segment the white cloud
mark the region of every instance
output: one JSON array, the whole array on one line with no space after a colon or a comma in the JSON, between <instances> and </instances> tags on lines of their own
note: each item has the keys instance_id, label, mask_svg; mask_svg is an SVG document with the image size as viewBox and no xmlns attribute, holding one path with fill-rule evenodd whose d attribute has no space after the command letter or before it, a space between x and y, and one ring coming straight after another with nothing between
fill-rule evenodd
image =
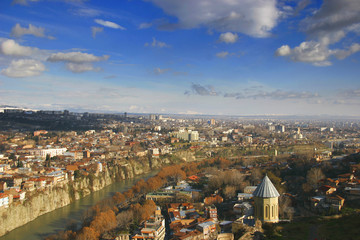
<instances>
[{"instance_id":1,"label":"white cloud","mask_svg":"<svg viewBox=\"0 0 360 240\"><path fill-rule=\"evenodd\" d=\"M338 50L334 52L335 56L339 59L344 59L349 56L359 51L360 51L360 44L355 43L350 46L348 50Z\"/></svg>"},{"instance_id":2,"label":"white cloud","mask_svg":"<svg viewBox=\"0 0 360 240\"><path fill-rule=\"evenodd\" d=\"M166 47L170 47L169 45L164 42L162 42L155 39L157 38L153 37L153 41L150 43L145 43L144 46L149 47L149 46L154 47L162 48Z\"/></svg>"},{"instance_id":3,"label":"white cloud","mask_svg":"<svg viewBox=\"0 0 360 240\"><path fill-rule=\"evenodd\" d=\"M292 61L297 62L304 62L311 63L315 66L328 66L332 65L329 59L333 56L341 60L359 51L360 51L360 44L354 44L350 46L348 50L340 49L329 49L327 45L314 41L309 41L307 42L303 42L298 46L292 49L288 45L284 45L276 50L275 54L278 56L282 56L289 57Z\"/></svg>"},{"instance_id":4,"label":"white cloud","mask_svg":"<svg viewBox=\"0 0 360 240\"><path fill-rule=\"evenodd\" d=\"M12 3L12 4L16 5L15 4L23 5L26 6L27 5L31 2L39 2L42 0L13 0ZM74 2L72 3L81 3L85 1L88 1L86 0L59 0L61 1L70 3Z\"/></svg>"},{"instance_id":5,"label":"white cloud","mask_svg":"<svg viewBox=\"0 0 360 240\"><path fill-rule=\"evenodd\" d=\"M304 42L299 45L299 46L292 49L287 45L285 45L277 49L276 54L279 56L290 56L291 60L295 61L304 62L319 62L326 61L332 53L327 49L327 47L317 42L313 41L308 41L310 42Z\"/></svg>"},{"instance_id":6,"label":"white cloud","mask_svg":"<svg viewBox=\"0 0 360 240\"><path fill-rule=\"evenodd\" d=\"M60 52L58 53L52 54L47 60L47 61L52 62L65 62L66 64L66 68L70 71L74 72L75 73L80 73L88 71L100 71L101 69L102 68L97 68L92 65L92 63L106 60L110 57L108 55L98 56L91 54L79 52L74 52L64 53Z\"/></svg>"},{"instance_id":7,"label":"white cloud","mask_svg":"<svg viewBox=\"0 0 360 240\"><path fill-rule=\"evenodd\" d=\"M125 30L127 29L123 27L118 24L113 22L107 21L100 19L95 19L94 21L99 24L103 26L115 29Z\"/></svg>"},{"instance_id":8,"label":"white cloud","mask_svg":"<svg viewBox=\"0 0 360 240\"><path fill-rule=\"evenodd\" d=\"M178 112L178 114L193 115L200 115L203 113L195 111L188 110L183 112Z\"/></svg>"},{"instance_id":9,"label":"white cloud","mask_svg":"<svg viewBox=\"0 0 360 240\"><path fill-rule=\"evenodd\" d=\"M29 56L39 52L39 49L30 47L22 46L11 39L8 39L0 43L0 53L10 56Z\"/></svg>"},{"instance_id":10,"label":"white cloud","mask_svg":"<svg viewBox=\"0 0 360 240\"><path fill-rule=\"evenodd\" d=\"M138 28L140 29L144 29L149 28L154 24L151 23L141 23Z\"/></svg>"},{"instance_id":11,"label":"white cloud","mask_svg":"<svg viewBox=\"0 0 360 240\"><path fill-rule=\"evenodd\" d=\"M230 32L240 32L255 37L267 37L270 35L270 31L276 26L279 15L279 11L276 6L278 1L274 0L192 0L149 0L164 10L167 14L178 18L178 23L162 27L173 28L184 28L189 29L203 26L222 32L232 31Z\"/></svg>"},{"instance_id":12,"label":"white cloud","mask_svg":"<svg viewBox=\"0 0 360 240\"><path fill-rule=\"evenodd\" d=\"M55 39L54 37L45 35L45 29L41 27L37 27L31 24L29 24L28 28L24 27L20 27L22 26L18 23L12 28L10 35L13 37L21 37L24 35L32 35L37 37L41 37L46 38L44 37L51 39Z\"/></svg>"},{"instance_id":13,"label":"white cloud","mask_svg":"<svg viewBox=\"0 0 360 240\"><path fill-rule=\"evenodd\" d=\"M159 68L155 68L154 70L154 74L159 75L163 74L169 71L171 69L162 69L158 67Z\"/></svg>"},{"instance_id":14,"label":"white cloud","mask_svg":"<svg viewBox=\"0 0 360 240\"><path fill-rule=\"evenodd\" d=\"M93 71L97 72L101 70L101 68L95 68L92 64L86 63L75 63L69 62L67 63L66 64L66 68L70 71L74 73L82 73L88 71Z\"/></svg>"},{"instance_id":15,"label":"white cloud","mask_svg":"<svg viewBox=\"0 0 360 240\"><path fill-rule=\"evenodd\" d=\"M219 38L220 43L221 42L228 43L233 43L237 42L238 38L238 35L236 33L234 34L230 32L225 32L227 33L222 33Z\"/></svg>"},{"instance_id":16,"label":"white cloud","mask_svg":"<svg viewBox=\"0 0 360 240\"><path fill-rule=\"evenodd\" d=\"M291 50L289 46L288 45L284 45L282 46L276 50L276 56L287 56L291 54Z\"/></svg>"},{"instance_id":17,"label":"white cloud","mask_svg":"<svg viewBox=\"0 0 360 240\"><path fill-rule=\"evenodd\" d=\"M139 109L139 106L135 105L131 105L129 108L129 110L135 110Z\"/></svg>"},{"instance_id":18,"label":"white cloud","mask_svg":"<svg viewBox=\"0 0 360 240\"><path fill-rule=\"evenodd\" d=\"M229 54L229 52L225 51L223 51L216 54L216 56L220 58L226 58Z\"/></svg>"},{"instance_id":19,"label":"white cloud","mask_svg":"<svg viewBox=\"0 0 360 240\"><path fill-rule=\"evenodd\" d=\"M61 62L59 61L67 62L80 63L91 62L95 62L107 60L109 57L108 55L104 55L99 57L92 54L85 53L79 52L74 52L64 53L60 52L58 53L52 54L47 60L51 62Z\"/></svg>"},{"instance_id":20,"label":"white cloud","mask_svg":"<svg viewBox=\"0 0 360 240\"><path fill-rule=\"evenodd\" d=\"M96 9L90 8L81 7L81 8L74 10L70 11L74 14L80 16L89 17L93 17L98 16L102 14L102 12Z\"/></svg>"},{"instance_id":21,"label":"white cloud","mask_svg":"<svg viewBox=\"0 0 360 240\"><path fill-rule=\"evenodd\" d=\"M91 27L92 35L93 38L96 38L97 33L103 32L103 29L105 28L101 27L93 27L95 26Z\"/></svg>"},{"instance_id":22,"label":"white cloud","mask_svg":"<svg viewBox=\"0 0 360 240\"><path fill-rule=\"evenodd\" d=\"M292 49L287 45L285 45L276 50L276 56L286 56L295 61L311 63L316 66L329 66L332 64L330 60L333 56L341 60L359 51L360 51L360 44L354 43L346 49L333 49L330 45L337 43L346 38L347 34L351 32L358 34L360 33L360 5L358 0L344 0L340 1L336 0L328 0L323 2L323 3L319 10L315 11L313 15L304 19L301 23L301 29L308 34L310 40L301 43L299 46ZM306 6L310 1L303 0L302 3Z\"/></svg>"},{"instance_id":23,"label":"white cloud","mask_svg":"<svg viewBox=\"0 0 360 240\"><path fill-rule=\"evenodd\" d=\"M46 70L44 64L41 62L37 60L31 59L20 59L18 60L13 60L8 68L2 70L1 73L2 74L8 77L17 78L26 77L37 76L41 74L42 72Z\"/></svg>"},{"instance_id":24,"label":"white cloud","mask_svg":"<svg viewBox=\"0 0 360 240\"><path fill-rule=\"evenodd\" d=\"M28 5L28 2L37 2L40 0L13 0L12 3L12 4L27 5Z\"/></svg>"}]
</instances>

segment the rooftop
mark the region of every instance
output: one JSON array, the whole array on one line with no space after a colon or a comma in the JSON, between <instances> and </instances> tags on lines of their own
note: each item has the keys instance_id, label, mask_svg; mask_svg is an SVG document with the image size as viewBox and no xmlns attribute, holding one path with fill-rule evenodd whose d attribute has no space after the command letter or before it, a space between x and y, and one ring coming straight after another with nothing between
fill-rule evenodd
<instances>
[{"instance_id":1,"label":"rooftop","mask_svg":"<svg viewBox=\"0 0 360 240\"><path fill-rule=\"evenodd\" d=\"M270 179L269 179L267 175L266 175L262 181L260 185L258 185L256 189L253 193L253 196L264 198L268 198L279 197L280 195L277 190L274 186Z\"/></svg>"}]
</instances>

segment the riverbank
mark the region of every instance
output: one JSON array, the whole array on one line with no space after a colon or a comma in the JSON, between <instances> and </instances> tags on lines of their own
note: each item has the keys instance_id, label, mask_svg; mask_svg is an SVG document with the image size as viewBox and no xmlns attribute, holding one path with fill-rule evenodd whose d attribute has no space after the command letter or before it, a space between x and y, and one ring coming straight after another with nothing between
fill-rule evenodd
<instances>
[{"instance_id":1,"label":"riverbank","mask_svg":"<svg viewBox=\"0 0 360 240\"><path fill-rule=\"evenodd\" d=\"M130 189L139 179L146 179L157 174L158 170L155 170L145 174L137 176L133 178L118 182L116 182L98 191L94 192L89 195L71 203L68 205L48 213L40 216L34 220L24 225L13 230L0 238L0 240L37 240L42 239L49 235L62 231L71 225L81 225L84 212L94 205L98 202L109 197L113 196L115 192L122 192Z\"/></svg>"},{"instance_id":2,"label":"riverbank","mask_svg":"<svg viewBox=\"0 0 360 240\"><path fill-rule=\"evenodd\" d=\"M22 203L18 202L10 205L10 207L0 209L0 236L1 236L38 218L38 217L68 205L108 186L119 181L124 181L128 179L133 179L137 176L151 172L150 164L149 161L131 161L131 163L125 164L114 164L104 168L104 170L96 176L92 174L87 176L83 176L73 181L36 192L28 196L28 198ZM164 164L162 163L155 165L156 168L160 167ZM18 239L17 237L11 239Z\"/></svg>"}]
</instances>

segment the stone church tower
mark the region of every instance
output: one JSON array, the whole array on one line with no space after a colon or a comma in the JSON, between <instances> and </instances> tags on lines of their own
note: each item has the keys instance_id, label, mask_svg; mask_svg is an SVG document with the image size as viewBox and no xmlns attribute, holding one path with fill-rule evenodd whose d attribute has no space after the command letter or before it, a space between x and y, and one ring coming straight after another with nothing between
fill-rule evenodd
<instances>
[{"instance_id":1,"label":"stone church tower","mask_svg":"<svg viewBox=\"0 0 360 240\"><path fill-rule=\"evenodd\" d=\"M255 219L259 219L263 222L268 222L275 223L279 221L279 207L278 198L280 195L267 175L266 175L262 181L261 184L257 186L256 190L253 192L255 208Z\"/></svg>"}]
</instances>

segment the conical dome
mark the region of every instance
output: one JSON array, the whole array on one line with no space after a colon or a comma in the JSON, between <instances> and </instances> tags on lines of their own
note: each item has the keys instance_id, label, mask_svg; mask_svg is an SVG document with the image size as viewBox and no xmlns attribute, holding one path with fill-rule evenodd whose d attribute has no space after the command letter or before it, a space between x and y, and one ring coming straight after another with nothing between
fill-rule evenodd
<instances>
[{"instance_id":1,"label":"conical dome","mask_svg":"<svg viewBox=\"0 0 360 240\"><path fill-rule=\"evenodd\" d=\"M253 196L264 198L268 198L279 197L280 195L277 190L274 186L270 179L269 179L267 175L266 175L262 181L260 185L258 185L256 189L253 193Z\"/></svg>"}]
</instances>

